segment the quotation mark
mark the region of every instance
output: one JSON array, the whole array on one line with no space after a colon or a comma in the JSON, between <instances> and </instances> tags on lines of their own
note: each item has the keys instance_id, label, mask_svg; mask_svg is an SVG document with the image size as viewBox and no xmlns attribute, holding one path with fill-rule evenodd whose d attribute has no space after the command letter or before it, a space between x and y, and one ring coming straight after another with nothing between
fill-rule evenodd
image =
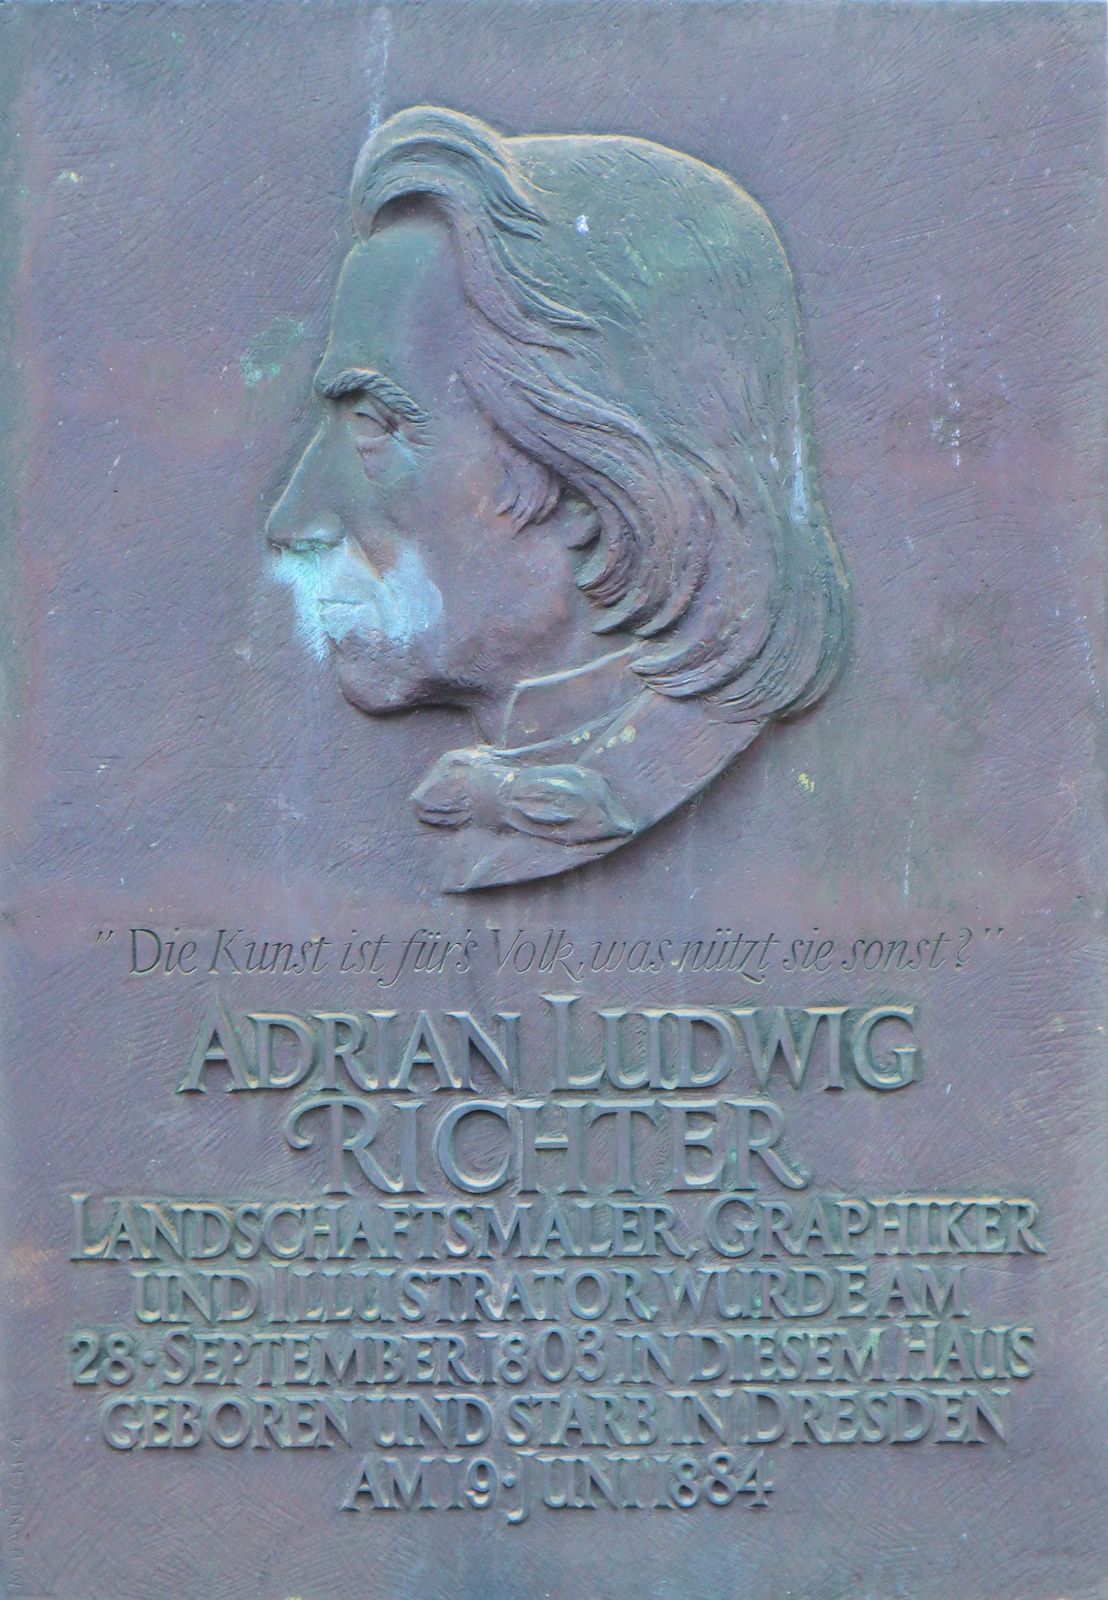
<instances>
[{"instance_id":1,"label":"quotation mark","mask_svg":"<svg viewBox=\"0 0 1108 1600\"><path fill-rule=\"evenodd\" d=\"M113 935L114 930L110 929L98 929L96 932L96 942L99 943L109 941Z\"/></svg>"}]
</instances>

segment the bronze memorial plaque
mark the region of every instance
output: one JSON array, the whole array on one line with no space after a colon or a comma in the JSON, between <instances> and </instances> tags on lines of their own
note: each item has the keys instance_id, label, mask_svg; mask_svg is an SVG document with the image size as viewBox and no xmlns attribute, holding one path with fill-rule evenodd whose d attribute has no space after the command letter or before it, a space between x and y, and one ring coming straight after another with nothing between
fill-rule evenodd
<instances>
[{"instance_id":1,"label":"bronze memorial plaque","mask_svg":"<svg viewBox=\"0 0 1108 1600\"><path fill-rule=\"evenodd\" d=\"M0 10L5 688L3 1594L18 1600L1099 1600L1108 1595L1103 1241L1105 1094L1102 747L1105 10L1096 4L811 0L155 0L12 4Z\"/></svg>"}]
</instances>

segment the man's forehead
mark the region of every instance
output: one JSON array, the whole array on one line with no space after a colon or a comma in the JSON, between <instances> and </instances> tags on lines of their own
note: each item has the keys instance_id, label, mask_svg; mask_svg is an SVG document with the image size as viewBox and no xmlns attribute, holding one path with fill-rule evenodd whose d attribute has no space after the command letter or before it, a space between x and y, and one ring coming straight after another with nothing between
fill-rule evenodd
<instances>
[{"instance_id":1,"label":"man's forehead","mask_svg":"<svg viewBox=\"0 0 1108 1600\"><path fill-rule=\"evenodd\" d=\"M437 385L443 360L453 366L457 339L463 326L464 306L460 276L445 225L430 220L406 219L387 226L353 247L344 263L333 301L331 335L320 377L325 377L346 367L369 367L384 371L403 383L422 381Z\"/></svg>"}]
</instances>

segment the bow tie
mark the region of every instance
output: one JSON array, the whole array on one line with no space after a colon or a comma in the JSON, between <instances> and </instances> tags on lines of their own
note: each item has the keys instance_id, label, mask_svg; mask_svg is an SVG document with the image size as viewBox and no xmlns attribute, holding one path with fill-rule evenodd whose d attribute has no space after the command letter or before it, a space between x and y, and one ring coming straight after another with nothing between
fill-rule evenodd
<instances>
[{"instance_id":1,"label":"bow tie","mask_svg":"<svg viewBox=\"0 0 1108 1600\"><path fill-rule=\"evenodd\" d=\"M516 831L570 846L632 835L636 829L633 819L605 778L594 769L572 764L524 764L487 747L448 751L437 760L411 797L418 819L429 826L460 829L472 824L496 832Z\"/></svg>"}]
</instances>

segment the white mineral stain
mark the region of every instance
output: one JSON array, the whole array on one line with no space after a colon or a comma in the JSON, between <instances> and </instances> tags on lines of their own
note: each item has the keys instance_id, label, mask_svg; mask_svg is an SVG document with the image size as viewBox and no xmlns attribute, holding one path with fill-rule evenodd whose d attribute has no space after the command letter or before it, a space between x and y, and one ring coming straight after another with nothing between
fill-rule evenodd
<instances>
[{"instance_id":1,"label":"white mineral stain","mask_svg":"<svg viewBox=\"0 0 1108 1600\"><path fill-rule=\"evenodd\" d=\"M373 15L370 30L365 65L365 75L370 98L368 132L369 137L376 131L381 119L382 102L388 70L391 41L391 16L387 5L379 5Z\"/></svg>"},{"instance_id":2,"label":"white mineral stain","mask_svg":"<svg viewBox=\"0 0 1108 1600\"><path fill-rule=\"evenodd\" d=\"M361 555L350 551L346 542L334 546L284 552L277 558L276 579L291 586L299 634L317 660L325 659L329 643L340 643L351 634L379 634L392 643L406 643L431 627L442 613L442 595L426 570L418 551L404 546L393 565L379 573Z\"/></svg>"}]
</instances>

